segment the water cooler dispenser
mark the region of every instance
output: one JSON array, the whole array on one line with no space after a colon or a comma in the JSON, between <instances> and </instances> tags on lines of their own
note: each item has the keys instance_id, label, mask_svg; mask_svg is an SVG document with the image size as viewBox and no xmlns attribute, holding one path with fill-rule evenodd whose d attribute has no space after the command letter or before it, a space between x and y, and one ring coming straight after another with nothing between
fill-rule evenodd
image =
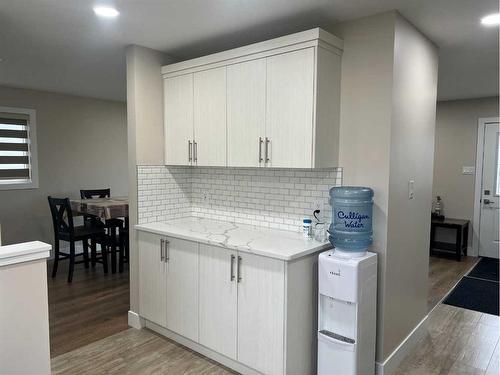
<instances>
[{"instance_id":1,"label":"water cooler dispenser","mask_svg":"<svg viewBox=\"0 0 500 375\"><path fill-rule=\"evenodd\" d=\"M335 256L334 251L327 251L320 254L318 267L319 271L318 344L318 375L373 375L375 370L376 311L377 281L377 257L375 253L367 252L364 256L352 258L339 257Z\"/></svg>"},{"instance_id":2,"label":"water cooler dispenser","mask_svg":"<svg viewBox=\"0 0 500 375\"><path fill-rule=\"evenodd\" d=\"M365 251L372 242L372 212L373 190L362 187L337 187L330 190L332 209L332 224L329 231L329 238L335 249L319 254L318 269L319 292L318 305L318 375L373 375L375 370L376 315L377 295L377 254Z\"/></svg>"}]
</instances>

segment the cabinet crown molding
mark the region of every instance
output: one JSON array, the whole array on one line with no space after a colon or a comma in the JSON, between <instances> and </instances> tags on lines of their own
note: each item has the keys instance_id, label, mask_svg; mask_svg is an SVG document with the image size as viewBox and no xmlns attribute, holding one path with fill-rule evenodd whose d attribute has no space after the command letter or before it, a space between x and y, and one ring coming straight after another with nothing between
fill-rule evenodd
<instances>
[{"instance_id":1,"label":"cabinet crown molding","mask_svg":"<svg viewBox=\"0 0 500 375\"><path fill-rule=\"evenodd\" d=\"M303 48L314 46L320 46L337 54L341 55L343 48L343 40L320 28L312 29L276 38L212 54L176 63L163 66L161 72L164 78L190 73L197 71L215 67L219 65L228 65L254 59L259 58Z\"/></svg>"}]
</instances>

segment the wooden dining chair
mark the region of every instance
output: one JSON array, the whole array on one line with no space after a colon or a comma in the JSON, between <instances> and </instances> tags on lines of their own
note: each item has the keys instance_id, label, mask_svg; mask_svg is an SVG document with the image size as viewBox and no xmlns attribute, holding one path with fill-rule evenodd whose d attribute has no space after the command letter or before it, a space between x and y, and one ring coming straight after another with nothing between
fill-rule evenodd
<instances>
[{"instance_id":1,"label":"wooden dining chair","mask_svg":"<svg viewBox=\"0 0 500 375\"><path fill-rule=\"evenodd\" d=\"M54 198L48 195L48 200L52 218L54 230L54 261L52 273L52 278L56 277L59 260L69 259L69 264L68 283L72 283L74 268L75 264L85 263L87 269L89 265L88 250L88 241L90 240L92 249L95 250L97 241L104 236L104 232L103 228L83 225L75 227L70 202L68 198ZM70 245L69 253L60 252L60 246L59 241L68 241ZM82 240L83 246L83 254L75 254L75 243ZM103 271L107 273L107 257L103 256ZM83 255L84 261L75 261L75 257Z\"/></svg>"},{"instance_id":2,"label":"wooden dining chair","mask_svg":"<svg viewBox=\"0 0 500 375\"><path fill-rule=\"evenodd\" d=\"M125 225L124 221L118 218L106 219L103 224L97 217L86 215L84 217L84 221L90 225L103 225L106 231L106 240L104 243L100 243L101 247L106 246L108 247L107 252L111 257L111 263L112 273L116 273L116 253L122 254L120 247L121 243L120 234ZM106 188L104 189L81 189L80 192L81 199L109 198L111 194L111 188ZM94 267L96 254L92 251L91 256L91 263Z\"/></svg>"}]
</instances>

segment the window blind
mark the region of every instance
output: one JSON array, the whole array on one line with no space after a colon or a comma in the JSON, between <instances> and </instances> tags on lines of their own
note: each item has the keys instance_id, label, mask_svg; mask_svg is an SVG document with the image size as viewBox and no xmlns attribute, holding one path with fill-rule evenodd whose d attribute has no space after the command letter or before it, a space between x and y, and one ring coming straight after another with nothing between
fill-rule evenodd
<instances>
[{"instance_id":1,"label":"window blind","mask_svg":"<svg viewBox=\"0 0 500 375\"><path fill-rule=\"evenodd\" d=\"M30 181L31 177L30 152L29 125L29 121L28 116L11 114L7 115L0 113L0 183L23 182Z\"/></svg>"}]
</instances>

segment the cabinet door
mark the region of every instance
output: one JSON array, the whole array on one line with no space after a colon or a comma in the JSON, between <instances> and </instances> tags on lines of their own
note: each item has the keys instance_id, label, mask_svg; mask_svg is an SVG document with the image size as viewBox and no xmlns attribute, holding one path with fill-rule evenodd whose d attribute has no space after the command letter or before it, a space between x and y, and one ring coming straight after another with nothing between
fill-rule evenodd
<instances>
[{"instance_id":1,"label":"cabinet door","mask_svg":"<svg viewBox=\"0 0 500 375\"><path fill-rule=\"evenodd\" d=\"M239 267L238 300L238 361L262 373L272 375L278 374L282 375L284 370L284 359L283 355L284 341L284 261L243 253L238 253L241 258Z\"/></svg>"},{"instance_id":2,"label":"cabinet door","mask_svg":"<svg viewBox=\"0 0 500 375\"><path fill-rule=\"evenodd\" d=\"M191 149L188 143L193 141L193 74L189 74L176 77L164 79L164 125L165 147L165 165L189 165L191 158L189 154Z\"/></svg>"},{"instance_id":3,"label":"cabinet door","mask_svg":"<svg viewBox=\"0 0 500 375\"><path fill-rule=\"evenodd\" d=\"M312 167L314 80L314 47L304 49L274 56L267 58L267 97L266 120L266 134L270 141L268 151L270 160L266 165L274 167L287 167L308 168Z\"/></svg>"},{"instance_id":4,"label":"cabinet door","mask_svg":"<svg viewBox=\"0 0 500 375\"><path fill-rule=\"evenodd\" d=\"M198 243L169 237L166 244L167 284L167 328L177 333L194 341L198 341Z\"/></svg>"},{"instance_id":5,"label":"cabinet door","mask_svg":"<svg viewBox=\"0 0 500 375\"><path fill-rule=\"evenodd\" d=\"M260 59L227 66L227 150L228 166L245 167L253 167L264 166L263 144L265 135L266 78L266 59Z\"/></svg>"},{"instance_id":6,"label":"cabinet door","mask_svg":"<svg viewBox=\"0 0 500 375\"><path fill-rule=\"evenodd\" d=\"M161 258L161 236L143 232L138 232L139 277L139 312L141 316L163 327L166 327L166 315L167 302L166 279L166 264Z\"/></svg>"},{"instance_id":7,"label":"cabinet door","mask_svg":"<svg viewBox=\"0 0 500 375\"><path fill-rule=\"evenodd\" d=\"M199 265L200 279L199 287L200 292L199 317L200 330L199 335L199 343L232 359L236 359L237 351L237 292L236 269L236 257L237 253L220 247L200 244L200 261Z\"/></svg>"},{"instance_id":8,"label":"cabinet door","mask_svg":"<svg viewBox=\"0 0 500 375\"><path fill-rule=\"evenodd\" d=\"M195 158L194 163L200 166L226 166L226 67L222 67L194 73L194 133L196 145L194 154Z\"/></svg>"}]
</instances>

